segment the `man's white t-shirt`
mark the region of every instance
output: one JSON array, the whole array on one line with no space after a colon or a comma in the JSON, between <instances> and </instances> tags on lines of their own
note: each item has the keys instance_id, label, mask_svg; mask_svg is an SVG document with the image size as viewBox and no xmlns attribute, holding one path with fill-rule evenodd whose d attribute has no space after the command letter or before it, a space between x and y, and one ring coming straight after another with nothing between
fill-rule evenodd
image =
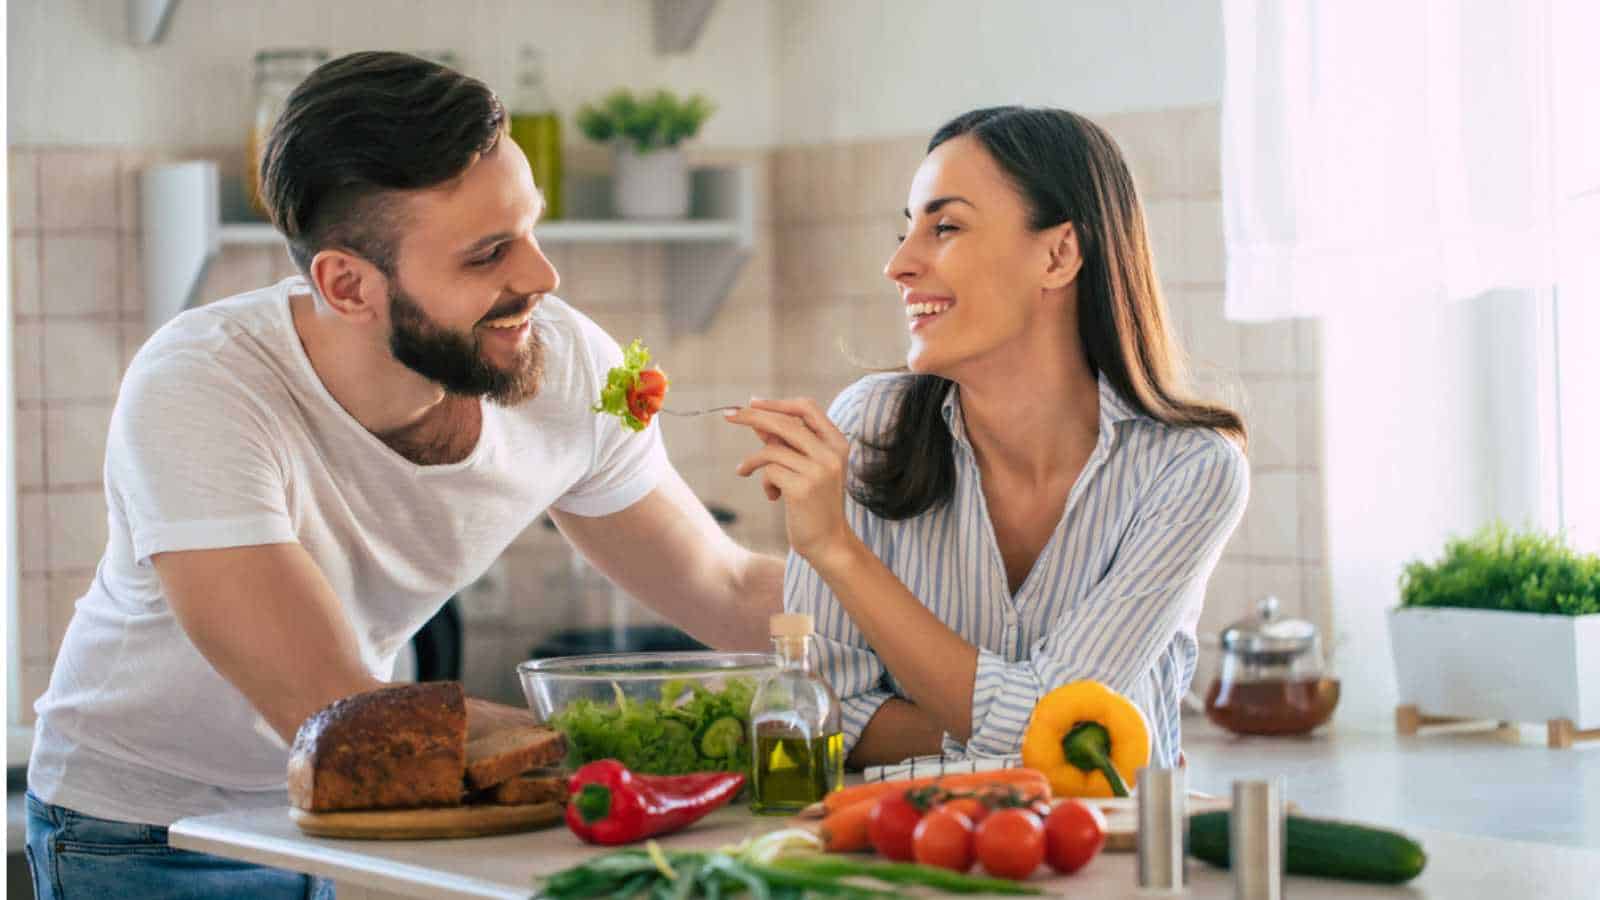
<instances>
[{"instance_id":1,"label":"man's white t-shirt","mask_svg":"<svg viewBox=\"0 0 1600 900\"><path fill-rule=\"evenodd\" d=\"M244 697L203 659L173 616L150 559L160 552L297 542L309 552L342 602L368 669L381 680L390 677L397 653L448 598L481 574L548 507L588 517L624 510L652 490L668 466L658 428L637 434L592 411L607 369L622 362L620 347L591 321L555 297L542 300L533 317L545 348L543 381L536 397L511 409L484 402L481 437L466 460L448 465L419 466L392 450L345 412L314 372L291 320L289 297L310 292L303 279L293 279L184 313L163 328L139 351L124 379L110 425L104 474L110 533L105 555L67 630L48 689L40 699L28 785L41 799L102 818L165 825L184 816L285 802L286 749Z\"/></svg>"}]
</instances>

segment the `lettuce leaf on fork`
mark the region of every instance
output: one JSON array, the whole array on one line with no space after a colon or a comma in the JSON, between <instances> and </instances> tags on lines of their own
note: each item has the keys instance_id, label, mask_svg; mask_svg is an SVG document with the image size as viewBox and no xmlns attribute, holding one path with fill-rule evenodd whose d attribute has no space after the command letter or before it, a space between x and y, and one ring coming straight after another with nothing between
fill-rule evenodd
<instances>
[{"instance_id":1,"label":"lettuce leaf on fork","mask_svg":"<svg viewBox=\"0 0 1600 900\"><path fill-rule=\"evenodd\" d=\"M643 431L647 424L639 420L630 410L628 404L628 393L635 385L641 372L650 366L650 353L643 345L641 340L636 338L624 351L623 365L608 370L606 383L601 390L600 404L592 408L593 412L619 416L624 426L635 432Z\"/></svg>"}]
</instances>

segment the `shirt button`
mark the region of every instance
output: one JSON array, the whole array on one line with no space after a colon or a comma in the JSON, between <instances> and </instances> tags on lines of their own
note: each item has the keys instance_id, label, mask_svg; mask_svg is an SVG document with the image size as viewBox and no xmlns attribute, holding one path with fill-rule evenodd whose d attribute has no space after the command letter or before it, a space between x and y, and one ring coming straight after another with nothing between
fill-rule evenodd
<instances>
[{"instance_id":1,"label":"shirt button","mask_svg":"<svg viewBox=\"0 0 1600 900\"><path fill-rule=\"evenodd\" d=\"M1018 618L1017 614L1009 610L1004 617L1004 622L1008 628L1013 628L1017 625Z\"/></svg>"}]
</instances>

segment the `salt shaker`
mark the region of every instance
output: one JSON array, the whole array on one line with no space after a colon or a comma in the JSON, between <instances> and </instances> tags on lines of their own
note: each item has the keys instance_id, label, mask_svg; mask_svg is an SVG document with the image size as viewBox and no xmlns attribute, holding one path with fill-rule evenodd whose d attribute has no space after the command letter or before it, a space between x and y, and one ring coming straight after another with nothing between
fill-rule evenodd
<instances>
[{"instance_id":1,"label":"salt shaker","mask_svg":"<svg viewBox=\"0 0 1600 900\"><path fill-rule=\"evenodd\" d=\"M1138 770L1136 794L1137 822L1137 884L1144 891L1178 893L1186 888L1187 795L1185 771L1181 768L1169 769L1147 767Z\"/></svg>"},{"instance_id":2,"label":"salt shaker","mask_svg":"<svg viewBox=\"0 0 1600 900\"><path fill-rule=\"evenodd\" d=\"M1281 777L1263 780L1235 780L1232 786L1232 808L1229 820L1230 868L1234 875L1236 900L1281 900L1284 892L1286 825L1283 803L1283 786Z\"/></svg>"}]
</instances>

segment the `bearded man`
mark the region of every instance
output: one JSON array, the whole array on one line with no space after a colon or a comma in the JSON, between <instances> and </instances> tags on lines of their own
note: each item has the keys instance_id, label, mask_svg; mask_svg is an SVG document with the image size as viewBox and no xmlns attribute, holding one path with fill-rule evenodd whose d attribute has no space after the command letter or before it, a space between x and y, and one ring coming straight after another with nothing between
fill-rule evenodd
<instances>
[{"instance_id":1,"label":"bearded man","mask_svg":"<svg viewBox=\"0 0 1600 900\"><path fill-rule=\"evenodd\" d=\"M542 200L522 151L508 138L505 107L479 80L403 53L358 53L326 63L294 91L262 154L261 193L300 275L182 313L148 340L125 375L110 426L104 471L110 536L94 582L78 603L38 712L29 776L27 848L39 896L307 897L327 890L310 877L167 848L165 827L180 817L286 803L287 745L307 716L338 698L380 686L392 675L397 653L449 598L477 577L547 509L566 537L619 585L715 648L765 647L767 617L781 608L782 561L747 552L726 536L669 463L657 428L637 435L590 411L621 349L588 318L553 295L560 278L536 240ZM470 699L469 724L509 713Z\"/></svg>"}]
</instances>

